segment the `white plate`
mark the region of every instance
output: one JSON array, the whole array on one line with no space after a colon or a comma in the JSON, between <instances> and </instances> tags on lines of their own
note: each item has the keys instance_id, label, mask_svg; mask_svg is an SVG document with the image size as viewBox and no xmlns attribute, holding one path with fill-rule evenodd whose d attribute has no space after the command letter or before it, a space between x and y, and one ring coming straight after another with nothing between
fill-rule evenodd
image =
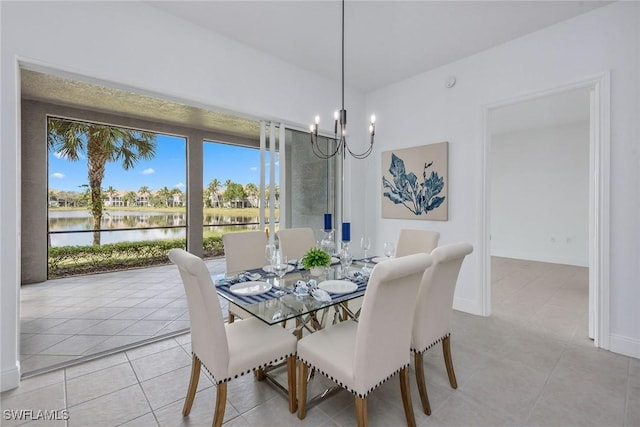
<instances>
[{"instance_id":1,"label":"white plate","mask_svg":"<svg viewBox=\"0 0 640 427\"><path fill-rule=\"evenodd\" d=\"M232 293L239 295L247 296L264 294L269 291L273 286L269 283L261 281L250 281L234 284L229 288Z\"/></svg>"},{"instance_id":2,"label":"white plate","mask_svg":"<svg viewBox=\"0 0 640 427\"><path fill-rule=\"evenodd\" d=\"M357 284L349 281L343 280L327 280L319 283L318 287L330 293L335 294L342 294L354 292L357 288Z\"/></svg>"},{"instance_id":3,"label":"white plate","mask_svg":"<svg viewBox=\"0 0 640 427\"><path fill-rule=\"evenodd\" d=\"M268 273L273 273L273 268L271 265L267 265L263 267L262 270ZM287 273L293 271L295 268L296 267L292 265L288 265L287 268Z\"/></svg>"},{"instance_id":4,"label":"white plate","mask_svg":"<svg viewBox=\"0 0 640 427\"><path fill-rule=\"evenodd\" d=\"M379 263L387 260L391 258L389 258L382 256L378 256L380 257L376 257L372 258L372 262L377 263Z\"/></svg>"}]
</instances>

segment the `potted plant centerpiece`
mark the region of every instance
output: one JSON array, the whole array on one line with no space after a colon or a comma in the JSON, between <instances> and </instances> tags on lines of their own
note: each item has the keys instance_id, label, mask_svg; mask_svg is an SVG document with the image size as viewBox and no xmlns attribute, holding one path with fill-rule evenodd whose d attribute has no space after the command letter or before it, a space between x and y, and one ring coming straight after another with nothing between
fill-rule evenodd
<instances>
[{"instance_id":1,"label":"potted plant centerpiece","mask_svg":"<svg viewBox=\"0 0 640 427\"><path fill-rule=\"evenodd\" d=\"M304 268L310 270L311 275L316 276L320 276L325 268L331 264L331 259L329 255L323 250L317 247L313 247L303 256L302 263Z\"/></svg>"}]
</instances>

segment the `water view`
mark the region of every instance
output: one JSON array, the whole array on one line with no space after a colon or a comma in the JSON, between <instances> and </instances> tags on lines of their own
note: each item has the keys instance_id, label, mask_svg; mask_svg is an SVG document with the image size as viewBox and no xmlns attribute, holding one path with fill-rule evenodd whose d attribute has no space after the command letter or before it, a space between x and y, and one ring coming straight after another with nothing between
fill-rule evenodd
<instances>
[{"instance_id":1,"label":"water view","mask_svg":"<svg viewBox=\"0 0 640 427\"><path fill-rule=\"evenodd\" d=\"M143 241L182 238L186 237L187 212L134 211L130 210L124 211L113 210L104 212L101 224L101 229L110 231L101 232L101 243L106 244L127 241ZM65 246L78 246L91 245L93 240L93 219L88 209L80 210L49 210L49 232L55 232L50 234L50 243L52 247ZM245 229L254 229L258 226L234 225L237 224L256 223L260 220L257 216L213 215L209 214L204 216L205 231L216 232L220 233ZM177 227L175 228L154 228L156 227Z\"/></svg>"}]
</instances>

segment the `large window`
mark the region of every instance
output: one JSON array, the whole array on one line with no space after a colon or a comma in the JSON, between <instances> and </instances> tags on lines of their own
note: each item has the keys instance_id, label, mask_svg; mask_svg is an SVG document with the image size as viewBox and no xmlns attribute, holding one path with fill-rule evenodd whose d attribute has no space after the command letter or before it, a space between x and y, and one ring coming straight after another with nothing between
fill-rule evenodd
<instances>
[{"instance_id":1,"label":"large window","mask_svg":"<svg viewBox=\"0 0 640 427\"><path fill-rule=\"evenodd\" d=\"M259 148L241 146L209 141L205 141L203 149L203 224L205 248L207 240L228 232L246 230L255 230L260 228L260 209L265 209L268 221L270 197L270 188L266 187L263 198L260 191L261 173L261 156ZM279 165L276 152L274 194L275 204L274 208L275 222L279 221ZM266 161L265 176L269 177L270 154L267 150L265 154Z\"/></svg>"},{"instance_id":2,"label":"large window","mask_svg":"<svg viewBox=\"0 0 640 427\"><path fill-rule=\"evenodd\" d=\"M93 255L103 252L114 253L112 245L127 242L146 242L150 245L159 240L176 240L175 246L184 247L186 236L186 138L94 123L55 118L48 118L49 169L48 180L48 237L50 265L49 276L53 277L62 272L80 273L100 268ZM86 247L86 254L82 256L79 247Z\"/></svg>"}]
</instances>

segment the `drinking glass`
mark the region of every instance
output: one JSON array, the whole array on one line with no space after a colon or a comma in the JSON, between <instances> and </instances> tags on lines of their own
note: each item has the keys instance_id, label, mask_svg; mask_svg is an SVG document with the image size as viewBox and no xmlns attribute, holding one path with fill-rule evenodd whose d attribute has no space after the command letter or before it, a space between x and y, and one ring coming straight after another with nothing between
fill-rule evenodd
<instances>
[{"instance_id":1,"label":"drinking glass","mask_svg":"<svg viewBox=\"0 0 640 427\"><path fill-rule=\"evenodd\" d=\"M367 253L371 246L371 242L369 237L362 237L360 241L360 246L362 250L363 248L365 261L366 263Z\"/></svg>"},{"instance_id":2,"label":"drinking glass","mask_svg":"<svg viewBox=\"0 0 640 427\"><path fill-rule=\"evenodd\" d=\"M276 254L276 245L271 243L266 245L265 252L265 258L267 262L267 265L273 266L275 264L277 252Z\"/></svg>"},{"instance_id":3,"label":"drinking glass","mask_svg":"<svg viewBox=\"0 0 640 427\"><path fill-rule=\"evenodd\" d=\"M384 255L388 258L390 258L394 256L395 250L395 244L392 242L385 242L384 245Z\"/></svg>"},{"instance_id":4,"label":"drinking glass","mask_svg":"<svg viewBox=\"0 0 640 427\"><path fill-rule=\"evenodd\" d=\"M339 254L341 269L343 277L347 277L348 268L352 263L353 258L349 250L348 246L342 249Z\"/></svg>"}]
</instances>

